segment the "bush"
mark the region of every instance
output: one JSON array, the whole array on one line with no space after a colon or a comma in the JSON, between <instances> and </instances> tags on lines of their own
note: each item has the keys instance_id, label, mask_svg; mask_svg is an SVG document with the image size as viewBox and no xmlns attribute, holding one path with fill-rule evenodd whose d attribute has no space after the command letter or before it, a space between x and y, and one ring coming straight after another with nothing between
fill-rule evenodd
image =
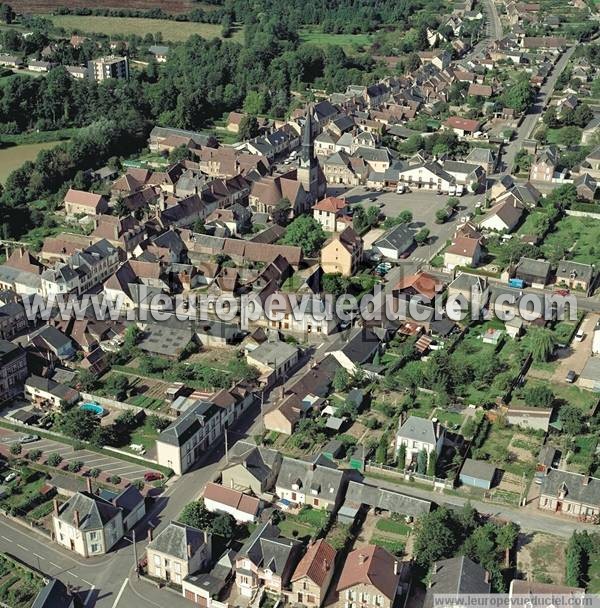
<instances>
[{"instance_id":1,"label":"bush","mask_svg":"<svg viewBox=\"0 0 600 608\"><path fill-rule=\"evenodd\" d=\"M20 455L22 451L22 447L20 443L16 443L11 445L10 450L10 454L13 455Z\"/></svg>"},{"instance_id":2,"label":"bush","mask_svg":"<svg viewBox=\"0 0 600 608\"><path fill-rule=\"evenodd\" d=\"M63 459L61 455L57 453L51 453L48 457L47 462L48 466L54 467L58 467L61 463Z\"/></svg>"},{"instance_id":3,"label":"bush","mask_svg":"<svg viewBox=\"0 0 600 608\"><path fill-rule=\"evenodd\" d=\"M95 467L96 468L92 468L89 472L89 476L95 479L98 478L101 472L101 471L99 468Z\"/></svg>"},{"instance_id":4,"label":"bush","mask_svg":"<svg viewBox=\"0 0 600 608\"><path fill-rule=\"evenodd\" d=\"M110 482L115 485L119 485L121 482L121 478L117 475L112 475L109 479Z\"/></svg>"},{"instance_id":5,"label":"bush","mask_svg":"<svg viewBox=\"0 0 600 608\"><path fill-rule=\"evenodd\" d=\"M82 469L84 464L83 461L76 460L78 461L72 461L68 466L68 470L71 472L77 473L78 472Z\"/></svg>"},{"instance_id":6,"label":"bush","mask_svg":"<svg viewBox=\"0 0 600 608\"><path fill-rule=\"evenodd\" d=\"M39 449L34 449L29 451L27 455L27 459L33 462L34 462L38 461L41 457L43 452Z\"/></svg>"}]
</instances>

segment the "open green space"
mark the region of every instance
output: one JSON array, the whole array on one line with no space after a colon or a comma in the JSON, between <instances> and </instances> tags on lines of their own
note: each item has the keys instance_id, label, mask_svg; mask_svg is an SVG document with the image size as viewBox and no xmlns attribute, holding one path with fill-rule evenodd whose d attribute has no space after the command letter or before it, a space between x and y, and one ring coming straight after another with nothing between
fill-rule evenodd
<instances>
[{"instance_id":1,"label":"open green space","mask_svg":"<svg viewBox=\"0 0 600 608\"><path fill-rule=\"evenodd\" d=\"M411 527L405 523L391 518L381 518L377 520L376 529L381 531L395 534L403 536L408 536L411 532Z\"/></svg>"},{"instance_id":2,"label":"open green space","mask_svg":"<svg viewBox=\"0 0 600 608\"><path fill-rule=\"evenodd\" d=\"M596 264L600 250L600 222L593 219L568 216L559 221L555 226L555 230L546 236L541 248L545 258L556 261L562 258L567 251L570 260L581 263Z\"/></svg>"},{"instance_id":3,"label":"open green space","mask_svg":"<svg viewBox=\"0 0 600 608\"><path fill-rule=\"evenodd\" d=\"M75 31L93 34L116 35L137 35L142 37L149 33L154 34L161 32L164 40L173 42L184 41L194 34L207 38L221 37L222 27L218 24L213 24L190 22L182 22L171 20L152 19L125 17L83 16L75 15L43 15L52 21L55 26L63 28L68 31ZM241 32L237 31L232 34L232 40L238 40L242 38Z\"/></svg>"},{"instance_id":4,"label":"open green space","mask_svg":"<svg viewBox=\"0 0 600 608\"><path fill-rule=\"evenodd\" d=\"M323 527L327 521L329 514L326 510L313 509L309 507L303 507L298 514L285 513L285 518L277 523L282 535L288 538L301 540L305 541L316 535Z\"/></svg>"},{"instance_id":5,"label":"open green space","mask_svg":"<svg viewBox=\"0 0 600 608\"><path fill-rule=\"evenodd\" d=\"M300 32L300 37L303 42L313 44L317 46L322 46L337 45L342 47L348 52L355 52L361 46L369 45L372 41L372 36L369 34L335 34L323 32L315 29L306 28Z\"/></svg>"}]
</instances>

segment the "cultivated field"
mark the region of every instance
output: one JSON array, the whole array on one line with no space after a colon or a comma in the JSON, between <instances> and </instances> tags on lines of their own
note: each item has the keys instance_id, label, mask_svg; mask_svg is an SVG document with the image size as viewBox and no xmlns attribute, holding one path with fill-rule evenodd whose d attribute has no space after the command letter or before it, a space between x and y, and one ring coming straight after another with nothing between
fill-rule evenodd
<instances>
[{"instance_id":1,"label":"cultivated field","mask_svg":"<svg viewBox=\"0 0 600 608\"><path fill-rule=\"evenodd\" d=\"M113 35L138 35L142 37L148 33L155 34L160 31L165 41L183 41L196 34L208 39L221 36L221 26L213 24L186 22L167 20L123 17L125 18L92 16L64 15L46 15L57 26L63 28L67 31L77 31L85 33ZM241 32L235 32L232 37L234 40L241 37Z\"/></svg>"},{"instance_id":2,"label":"cultivated field","mask_svg":"<svg viewBox=\"0 0 600 608\"><path fill-rule=\"evenodd\" d=\"M160 7L165 13L172 14L185 13L197 8L201 8L204 10L209 10L210 5L206 5L189 0L162 0L154 2L147 0L71 0L67 3L70 8L91 8L147 10ZM13 5L16 10L23 13L46 13L51 12L61 5L54 0L21 0Z\"/></svg>"}]
</instances>

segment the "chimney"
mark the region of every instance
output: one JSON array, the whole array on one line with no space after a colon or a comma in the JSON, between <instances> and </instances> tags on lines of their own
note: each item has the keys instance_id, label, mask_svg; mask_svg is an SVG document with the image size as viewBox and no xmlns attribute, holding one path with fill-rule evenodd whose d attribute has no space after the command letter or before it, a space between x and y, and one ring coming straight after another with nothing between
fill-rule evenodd
<instances>
[{"instance_id":1,"label":"chimney","mask_svg":"<svg viewBox=\"0 0 600 608\"><path fill-rule=\"evenodd\" d=\"M193 554L192 547L191 543L188 543L187 546L187 553L188 559L191 559Z\"/></svg>"},{"instance_id":2,"label":"chimney","mask_svg":"<svg viewBox=\"0 0 600 608\"><path fill-rule=\"evenodd\" d=\"M486 570L484 579L486 583L489 583L490 581L490 575L489 571Z\"/></svg>"},{"instance_id":3,"label":"chimney","mask_svg":"<svg viewBox=\"0 0 600 608\"><path fill-rule=\"evenodd\" d=\"M207 546L209 544L210 540L209 535L207 531L208 530L204 530L203 532L204 538L204 542Z\"/></svg>"},{"instance_id":4,"label":"chimney","mask_svg":"<svg viewBox=\"0 0 600 608\"><path fill-rule=\"evenodd\" d=\"M360 555L359 553L359 558L358 560L360 565L364 564L367 560L367 556L361 553Z\"/></svg>"},{"instance_id":5,"label":"chimney","mask_svg":"<svg viewBox=\"0 0 600 608\"><path fill-rule=\"evenodd\" d=\"M397 560L395 560L394 563L394 575L398 575L399 571L399 565Z\"/></svg>"},{"instance_id":6,"label":"chimney","mask_svg":"<svg viewBox=\"0 0 600 608\"><path fill-rule=\"evenodd\" d=\"M582 482L583 486L588 486L590 481L590 476L588 475L584 475L583 478Z\"/></svg>"},{"instance_id":7,"label":"chimney","mask_svg":"<svg viewBox=\"0 0 600 608\"><path fill-rule=\"evenodd\" d=\"M150 527L149 527L147 532L147 536L148 542L152 542L153 538L153 529Z\"/></svg>"},{"instance_id":8,"label":"chimney","mask_svg":"<svg viewBox=\"0 0 600 608\"><path fill-rule=\"evenodd\" d=\"M80 526L80 522L79 511L77 510L75 510L73 519L75 528L79 528Z\"/></svg>"},{"instance_id":9,"label":"chimney","mask_svg":"<svg viewBox=\"0 0 600 608\"><path fill-rule=\"evenodd\" d=\"M87 477L86 480L87 491L91 494L93 493L92 486L92 481L90 477Z\"/></svg>"},{"instance_id":10,"label":"chimney","mask_svg":"<svg viewBox=\"0 0 600 608\"><path fill-rule=\"evenodd\" d=\"M59 506L58 501L55 497L53 500L53 507L54 515L57 516L58 516L59 512Z\"/></svg>"}]
</instances>

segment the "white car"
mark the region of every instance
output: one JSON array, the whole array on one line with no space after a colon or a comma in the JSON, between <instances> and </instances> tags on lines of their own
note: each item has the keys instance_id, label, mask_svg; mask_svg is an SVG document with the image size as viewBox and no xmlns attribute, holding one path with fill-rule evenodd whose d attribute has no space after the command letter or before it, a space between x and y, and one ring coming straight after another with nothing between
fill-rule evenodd
<instances>
[{"instance_id":1,"label":"white car","mask_svg":"<svg viewBox=\"0 0 600 608\"><path fill-rule=\"evenodd\" d=\"M398 184L398 185L396 189L396 193L401 194L403 194L405 191L405 186L402 184Z\"/></svg>"},{"instance_id":2,"label":"white car","mask_svg":"<svg viewBox=\"0 0 600 608\"><path fill-rule=\"evenodd\" d=\"M583 341L585 334L582 329L579 329L576 334L575 336L575 340L579 342Z\"/></svg>"},{"instance_id":3,"label":"white car","mask_svg":"<svg viewBox=\"0 0 600 608\"><path fill-rule=\"evenodd\" d=\"M17 478L17 473L13 472L6 476L6 477L4 481L7 483L9 483L13 481Z\"/></svg>"}]
</instances>

